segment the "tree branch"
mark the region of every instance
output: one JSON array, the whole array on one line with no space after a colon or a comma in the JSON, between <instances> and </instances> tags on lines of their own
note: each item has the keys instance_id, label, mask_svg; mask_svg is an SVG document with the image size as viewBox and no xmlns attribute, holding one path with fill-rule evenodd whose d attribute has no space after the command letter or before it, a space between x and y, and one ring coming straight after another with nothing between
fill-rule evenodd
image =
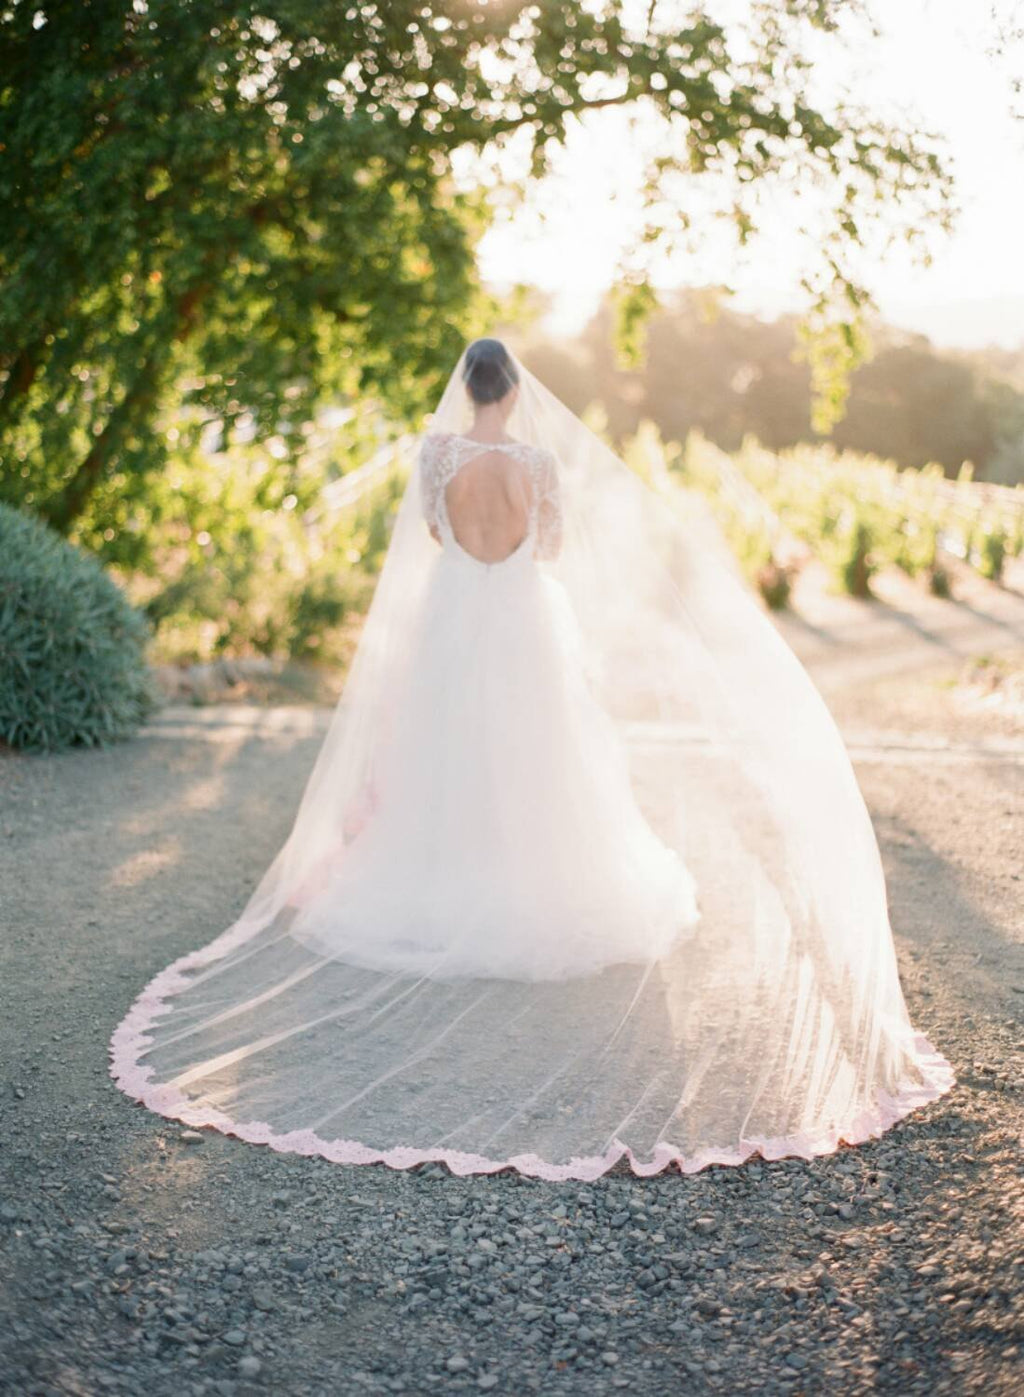
<instances>
[{"instance_id":1,"label":"tree branch","mask_svg":"<svg viewBox=\"0 0 1024 1397\"><path fill-rule=\"evenodd\" d=\"M66 534L74 520L81 514L104 472L111 458L130 426L134 414L152 403L158 388L156 370L165 344L161 341L151 347L139 367L132 383L118 405L113 410L89 451L57 498L45 508L44 513L50 525Z\"/></svg>"},{"instance_id":2,"label":"tree branch","mask_svg":"<svg viewBox=\"0 0 1024 1397\"><path fill-rule=\"evenodd\" d=\"M0 414L6 415L13 404L29 390L38 373L40 345L38 341L35 345L21 349L15 356L11 364L6 380L0 389Z\"/></svg>"}]
</instances>

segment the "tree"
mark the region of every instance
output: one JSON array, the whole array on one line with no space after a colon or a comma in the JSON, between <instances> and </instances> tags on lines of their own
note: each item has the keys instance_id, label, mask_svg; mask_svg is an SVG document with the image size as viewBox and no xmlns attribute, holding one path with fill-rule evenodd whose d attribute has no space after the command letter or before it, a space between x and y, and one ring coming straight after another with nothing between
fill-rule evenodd
<instances>
[{"instance_id":1,"label":"tree","mask_svg":"<svg viewBox=\"0 0 1024 1397\"><path fill-rule=\"evenodd\" d=\"M644 420L654 422L665 439L681 441L696 431L726 451L736 451L748 435L775 451L815 440L811 417L811 384L807 365L796 358L797 324L792 316L769 323L717 304L712 290L675 292L650 318L644 362L629 372L617 361L613 341L614 309L607 299L576 341L552 343L535 334L522 353L527 365L577 412L599 405L610 434L619 444L633 435ZM934 348L927 339L874 321L869 328L875 348L871 359L852 373L848 411L830 435L835 447L873 454L912 468L939 462L951 478L970 460L977 479L1024 482L1024 370L1020 354L1001 350L948 353Z\"/></svg>"},{"instance_id":2,"label":"tree","mask_svg":"<svg viewBox=\"0 0 1024 1397\"><path fill-rule=\"evenodd\" d=\"M979 365L935 351L924 336L908 336L882 347L871 362L858 369L853 381L849 413L833 434L836 445L880 455L915 468L934 462L942 464L948 476L955 476L966 459L972 461L980 478L996 447L996 421Z\"/></svg>"},{"instance_id":3,"label":"tree","mask_svg":"<svg viewBox=\"0 0 1024 1397\"><path fill-rule=\"evenodd\" d=\"M60 529L69 531L98 489L115 476L139 489L177 447L173 438L216 422L227 439L240 428L281 437L287 455L300 451L303 429L324 402L370 393L406 416L421 411L467 335L483 322L472 254L485 210L452 182L453 151L486 149L517 136L531 144L537 173L574 118L607 105L644 104L663 121L664 150L650 179L652 240L674 237L680 216L659 193L674 173L728 175L736 192L730 213L743 237L756 228L756 188L774 178L823 183L833 192L831 223L807 282L818 313L841 302L840 325L851 325L864 299L851 268L870 212L888 200L903 207L908 236L943 201L946 178L928 144L841 105L828 112L811 99L807 35L836 29L851 5L843 0L751 0L742 29L729 31L698 8L610 0L591 8L568 2L345 0L0 0L0 497L30 505Z\"/></svg>"}]
</instances>

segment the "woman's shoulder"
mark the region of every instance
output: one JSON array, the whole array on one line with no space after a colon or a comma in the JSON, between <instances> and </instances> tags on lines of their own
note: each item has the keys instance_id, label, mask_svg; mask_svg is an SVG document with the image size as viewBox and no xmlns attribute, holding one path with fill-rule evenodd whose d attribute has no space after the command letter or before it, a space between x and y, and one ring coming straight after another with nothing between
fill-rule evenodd
<instances>
[{"instance_id":1,"label":"woman's shoulder","mask_svg":"<svg viewBox=\"0 0 1024 1397\"><path fill-rule=\"evenodd\" d=\"M556 460L554 453L547 447L513 438L492 443L481 441L452 432L428 431L420 438L420 458L426 462L433 462L457 454L462 447L467 447L470 451L490 448L499 453L503 452L538 465L554 465Z\"/></svg>"},{"instance_id":2,"label":"woman's shoulder","mask_svg":"<svg viewBox=\"0 0 1024 1397\"><path fill-rule=\"evenodd\" d=\"M421 435L421 447L424 449L436 449L441 445L457 440L455 434L448 432L432 431L428 430Z\"/></svg>"},{"instance_id":3,"label":"woman's shoulder","mask_svg":"<svg viewBox=\"0 0 1024 1397\"><path fill-rule=\"evenodd\" d=\"M447 458L451 453L454 445L458 439L452 432L434 432L428 431L421 436L419 450L419 459L423 465L431 466Z\"/></svg>"},{"instance_id":4,"label":"woman's shoulder","mask_svg":"<svg viewBox=\"0 0 1024 1397\"><path fill-rule=\"evenodd\" d=\"M539 445L529 447L532 462L537 470L548 474L554 472L557 467L557 459L555 454L549 447Z\"/></svg>"},{"instance_id":5,"label":"woman's shoulder","mask_svg":"<svg viewBox=\"0 0 1024 1397\"><path fill-rule=\"evenodd\" d=\"M515 439L503 444L534 463L541 464L553 463L555 459L554 453L547 447L537 443L526 442Z\"/></svg>"}]
</instances>

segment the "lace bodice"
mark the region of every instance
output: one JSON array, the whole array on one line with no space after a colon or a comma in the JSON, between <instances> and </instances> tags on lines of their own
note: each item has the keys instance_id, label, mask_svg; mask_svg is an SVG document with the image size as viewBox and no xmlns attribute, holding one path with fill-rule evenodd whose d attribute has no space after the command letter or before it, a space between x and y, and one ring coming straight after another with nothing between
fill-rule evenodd
<instances>
[{"instance_id":1,"label":"lace bodice","mask_svg":"<svg viewBox=\"0 0 1024 1397\"><path fill-rule=\"evenodd\" d=\"M528 529L528 537L532 538L534 557L549 559L557 555L561 539L562 513L556 459L552 451L520 442L485 442L453 434L430 434L423 438L419 458L423 512L428 525L444 536L453 536L446 505L446 489L458 472L467 462L487 452L499 452L526 464L531 485Z\"/></svg>"}]
</instances>

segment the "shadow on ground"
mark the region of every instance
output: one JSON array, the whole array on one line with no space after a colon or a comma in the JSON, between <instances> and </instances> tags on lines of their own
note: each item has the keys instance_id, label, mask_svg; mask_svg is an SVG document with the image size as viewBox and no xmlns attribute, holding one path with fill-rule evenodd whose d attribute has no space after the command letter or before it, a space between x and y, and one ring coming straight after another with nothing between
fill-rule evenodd
<instances>
[{"instance_id":1,"label":"shadow on ground","mask_svg":"<svg viewBox=\"0 0 1024 1397\"><path fill-rule=\"evenodd\" d=\"M4 1289L0 1370L17 1393L233 1394L606 1393L1012 1393L1019 1368L1020 1310L1014 1180L1021 1104L1011 1059L1019 1036L1019 883L988 892L993 809L1021 812L1017 777L993 768L877 769L863 775L885 855L904 981L913 1015L962 1075L954 1094L866 1146L812 1163L789 1161L642 1180L613 1175L591 1185L552 1185L508 1175L455 1180L437 1165L404 1174L288 1157L209 1133L199 1143L123 1098L106 1077L106 1040L142 985L167 963L228 925L284 836L318 743L284 738L220 742L155 740L47 761L5 760L0 808L0 874L6 887L0 1046L9 1077L0 1106L0 1280ZM949 828L951 799L960 831L951 847L935 833Z\"/></svg>"}]
</instances>

